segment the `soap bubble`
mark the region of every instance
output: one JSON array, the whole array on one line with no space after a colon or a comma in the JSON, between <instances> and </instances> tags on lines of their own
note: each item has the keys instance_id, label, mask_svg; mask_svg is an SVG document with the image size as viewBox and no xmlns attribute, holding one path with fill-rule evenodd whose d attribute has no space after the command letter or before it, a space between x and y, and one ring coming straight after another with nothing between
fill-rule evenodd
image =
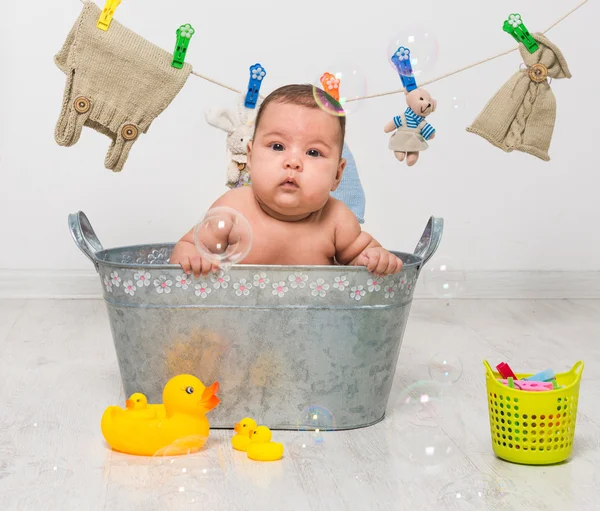
<instances>
[{"instance_id":1,"label":"soap bubble","mask_svg":"<svg viewBox=\"0 0 600 511\"><path fill-rule=\"evenodd\" d=\"M192 486L181 486L172 491L166 492L159 496L157 500L157 505L156 509L161 509L161 511L180 511L186 509L218 509L222 504L222 499L220 502L218 492L212 491L208 488L204 488Z\"/></svg>"},{"instance_id":2,"label":"soap bubble","mask_svg":"<svg viewBox=\"0 0 600 511\"><path fill-rule=\"evenodd\" d=\"M459 509L486 510L497 505L498 501L505 498L509 495L513 494L514 490L513 485L508 481L501 478L495 478L486 474L478 473L473 474L450 483L444 486L440 491L438 495L438 501L446 507L444 508Z\"/></svg>"},{"instance_id":3,"label":"soap bubble","mask_svg":"<svg viewBox=\"0 0 600 511\"><path fill-rule=\"evenodd\" d=\"M410 62L414 76L417 80L417 85L419 85L418 77L425 73L430 73L436 64L439 52L439 46L436 38L427 30L421 27L416 26L400 30L390 38L386 50L386 55L389 63L396 72L398 72L396 65L391 59L401 46L410 49ZM401 73L409 75L411 73Z\"/></svg>"},{"instance_id":4,"label":"soap bubble","mask_svg":"<svg viewBox=\"0 0 600 511\"><path fill-rule=\"evenodd\" d=\"M330 431L335 429L335 419L333 413L326 408L315 405L310 405L303 410L298 418L297 425L299 431L304 431L314 433L319 436L322 431Z\"/></svg>"},{"instance_id":5,"label":"soap bubble","mask_svg":"<svg viewBox=\"0 0 600 511\"><path fill-rule=\"evenodd\" d=\"M453 95L451 98L450 106L453 112L462 113L465 109L466 105L466 101L463 96L457 95Z\"/></svg>"},{"instance_id":6,"label":"soap bubble","mask_svg":"<svg viewBox=\"0 0 600 511\"><path fill-rule=\"evenodd\" d=\"M303 409L297 420L297 428L300 434L294 437L290 445L290 452L297 457L320 457L326 435L323 431L331 431L335 429L336 422L333 413L324 407L316 405L310 405Z\"/></svg>"},{"instance_id":7,"label":"soap bubble","mask_svg":"<svg viewBox=\"0 0 600 511\"><path fill-rule=\"evenodd\" d=\"M465 287L466 279L465 273L455 262L448 258L437 258L424 269L424 279L426 286L430 293L439 298L454 298L464 291Z\"/></svg>"},{"instance_id":8,"label":"soap bubble","mask_svg":"<svg viewBox=\"0 0 600 511\"><path fill-rule=\"evenodd\" d=\"M460 403L450 395L444 392L445 386L433 381L422 381L414 384L403 390L387 415L389 419L387 423L390 447L397 450L400 457L406 459L412 464L423 467L434 467L446 465L460 453L458 445L464 443L465 435L465 430L460 411Z\"/></svg>"},{"instance_id":9,"label":"soap bubble","mask_svg":"<svg viewBox=\"0 0 600 511\"><path fill-rule=\"evenodd\" d=\"M241 261L247 256L251 249L252 241L252 231L249 221L239 212L229 207L222 206L209 209L202 221L197 224L194 229L194 243L201 256L224 270Z\"/></svg>"},{"instance_id":10,"label":"soap bubble","mask_svg":"<svg viewBox=\"0 0 600 511\"><path fill-rule=\"evenodd\" d=\"M365 100L358 98L363 98L367 93L367 83L366 76L361 69L353 63L347 62L337 62L327 67L325 71L315 80L314 84L313 92L315 100L322 110L332 115L340 117L352 114L360 109ZM337 101L333 102L322 92L325 91Z\"/></svg>"},{"instance_id":11,"label":"soap bubble","mask_svg":"<svg viewBox=\"0 0 600 511\"><path fill-rule=\"evenodd\" d=\"M218 458L213 457L216 451L207 452L208 450L199 451L204 445L207 439L199 435L191 435L180 439L166 447L161 449L153 456L150 470L149 479L153 484L166 485L173 487L187 487L200 481L209 481L224 477L224 462L220 448L216 453Z\"/></svg>"},{"instance_id":12,"label":"soap bubble","mask_svg":"<svg viewBox=\"0 0 600 511\"><path fill-rule=\"evenodd\" d=\"M461 360L456 356L448 354L446 355L436 354L429 360L429 374L433 381L445 384L454 384L459 380L463 372L463 366Z\"/></svg>"}]
</instances>

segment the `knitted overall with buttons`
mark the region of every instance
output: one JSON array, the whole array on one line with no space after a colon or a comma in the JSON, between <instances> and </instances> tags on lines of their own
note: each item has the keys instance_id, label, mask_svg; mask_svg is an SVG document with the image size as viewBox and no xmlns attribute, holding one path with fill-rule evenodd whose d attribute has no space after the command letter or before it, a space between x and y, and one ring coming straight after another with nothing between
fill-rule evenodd
<instances>
[{"instance_id":1,"label":"knitted overall with buttons","mask_svg":"<svg viewBox=\"0 0 600 511\"><path fill-rule=\"evenodd\" d=\"M484 109L467 131L479 135L495 146L507 152L515 150L531 154L545 161L551 160L548 152L554 128L556 116L556 99L547 79L571 78L571 74L561 51L543 35L539 33L533 33L532 37L539 43L539 49L530 54L523 44L519 45L520 52L526 66L524 70L515 73L488 103Z\"/></svg>"},{"instance_id":2,"label":"knitted overall with buttons","mask_svg":"<svg viewBox=\"0 0 600 511\"><path fill-rule=\"evenodd\" d=\"M55 63L67 76L62 108L55 130L55 141L62 146L72 146L79 140L83 126L87 126L109 137L112 141L105 159L105 167L115 172L121 171L127 159L130 149L141 133L146 133L154 119L163 112L183 87L192 69L187 62L181 70L172 67L172 54L151 43L114 20L106 32L95 27L102 10L91 2L84 5L61 50L55 57Z\"/></svg>"}]
</instances>

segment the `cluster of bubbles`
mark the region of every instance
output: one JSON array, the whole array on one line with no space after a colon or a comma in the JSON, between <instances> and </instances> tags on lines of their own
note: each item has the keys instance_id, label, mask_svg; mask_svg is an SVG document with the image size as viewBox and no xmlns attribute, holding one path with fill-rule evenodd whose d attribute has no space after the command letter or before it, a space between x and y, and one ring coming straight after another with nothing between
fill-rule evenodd
<instances>
[{"instance_id":1,"label":"cluster of bubbles","mask_svg":"<svg viewBox=\"0 0 600 511\"><path fill-rule=\"evenodd\" d=\"M390 447L400 459L413 466L424 468L447 466L459 453L459 445L464 442L466 432L461 416L459 402L446 392L446 386L434 381L419 381L409 386L401 392L396 401L388 410L388 434Z\"/></svg>"},{"instance_id":2,"label":"cluster of bubbles","mask_svg":"<svg viewBox=\"0 0 600 511\"><path fill-rule=\"evenodd\" d=\"M325 72L316 77L313 83L315 100L322 110L334 116L344 116L353 114L361 108L368 91L368 82L366 73L354 62L346 59L332 62L325 68ZM431 73L437 63L439 52L439 44L433 34L419 26L405 29L393 34L386 45L385 54L387 61L395 74L408 74L404 70L397 67L392 58L400 47L409 48L412 74L417 80L422 77Z\"/></svg>"}]
</instances>

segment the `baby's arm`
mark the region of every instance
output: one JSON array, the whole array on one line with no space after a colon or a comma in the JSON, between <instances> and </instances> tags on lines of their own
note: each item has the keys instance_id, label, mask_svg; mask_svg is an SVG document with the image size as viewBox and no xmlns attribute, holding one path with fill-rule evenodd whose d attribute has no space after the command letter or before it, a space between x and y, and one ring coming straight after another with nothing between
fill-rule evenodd
<instances>
[{"instance_id":1,"label":"baby's arm","mask_svg":"<svg viewBox=\"0 0 600 511\"><path fill-rule=\"evenodd\" d=\"M379 275L386 275L399 272L402 268L402 261L397 257L385 249L369 234L361 230L360 225L353 212L340 201L337 205L334 217L335 227L335 239L336 261L343 265L366 266L369 272Z\"/></svg>"}]
</instances>

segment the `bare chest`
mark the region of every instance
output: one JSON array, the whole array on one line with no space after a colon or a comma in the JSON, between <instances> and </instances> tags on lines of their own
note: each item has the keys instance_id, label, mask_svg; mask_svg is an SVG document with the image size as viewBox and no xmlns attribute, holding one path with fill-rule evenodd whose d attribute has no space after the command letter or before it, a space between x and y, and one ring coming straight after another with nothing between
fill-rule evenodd
<instances>
[{"instance_id":1,"label":"bare chest","mask_svg":"<svg viewBox=\"0 0 600 511\"><path fill-rule=\"evenodd\" d=\"M244 261L245 264L301 265L332 265L335 251L333 232L321 226L315 225L293 225L274 226L253 226L253 240L251 252Z\"/></svg>"}]
</instances>

